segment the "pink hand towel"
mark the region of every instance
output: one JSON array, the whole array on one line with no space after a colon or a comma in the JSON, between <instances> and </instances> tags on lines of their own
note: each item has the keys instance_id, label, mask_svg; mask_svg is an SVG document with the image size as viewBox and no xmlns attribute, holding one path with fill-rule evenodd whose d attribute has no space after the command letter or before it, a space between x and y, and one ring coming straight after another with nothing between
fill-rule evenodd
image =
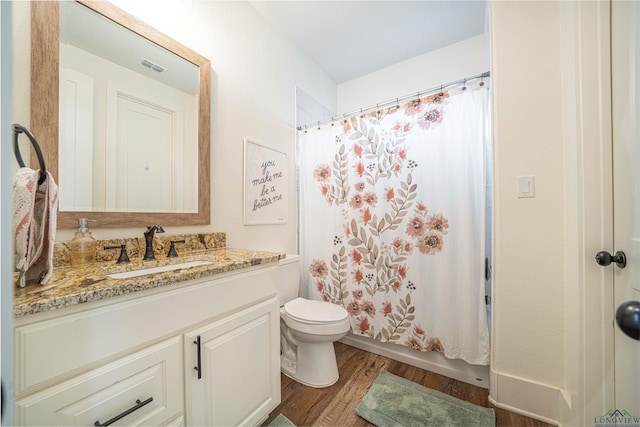
<instances>
[{"instance_id":1,"label":"pink hand towel","mask_svg":"<svg viewBox=\"0 0 640 427\"><path fill-rule=\"evenodd\" d=\"M19 286L24 287L27 280L34 280L43 285L49 281L52 275L53 267L53 253L57 220L58 188L50 173L46 171L46 180L38 186L39 171L24 167L18 170L13 180L13 205L14 209L13 222L13 233L15 240L15 269L20 273Z\"/></svg>"}]
</instances>

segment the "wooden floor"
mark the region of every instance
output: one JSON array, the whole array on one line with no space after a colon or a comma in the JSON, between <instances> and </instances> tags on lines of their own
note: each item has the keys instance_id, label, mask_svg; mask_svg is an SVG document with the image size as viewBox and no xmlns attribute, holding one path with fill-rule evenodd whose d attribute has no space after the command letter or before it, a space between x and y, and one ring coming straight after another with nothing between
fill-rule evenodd
<instances>
[{"instance_id":1,"label":"wooden floor","mask_svg":"<svg viewBox=\"0 0 640 427\"><path fill-rule=\"evenodd\" d=\"M340 343L336 342L335 347L340 377L337 383L330 387L318 389L302 385L281 374L282 382L282 397L281 404L273 410L263 425L268 425L280 412L298 426L373 426L355 413L355 409L377 377L380 370L385 370L393 374L480 406L494 408L497 426L545 427L550 425L545 423L494 407L489 403L487 390L371 353Z\"/></svg>"}]
</instances>

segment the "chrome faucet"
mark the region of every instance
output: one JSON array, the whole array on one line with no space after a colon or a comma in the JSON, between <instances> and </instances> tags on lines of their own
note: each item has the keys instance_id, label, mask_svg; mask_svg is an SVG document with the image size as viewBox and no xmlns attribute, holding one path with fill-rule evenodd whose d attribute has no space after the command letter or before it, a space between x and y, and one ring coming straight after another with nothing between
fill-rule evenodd
<instances>
[{"instance_id":1,"label":"chrome faucet","mask_svg":"<svg viewBox=\"0 0 640 427\"><path fill-rule=\"evenodd\" d=\"M153 247L153 240L155 233L164 233L164 229L158 225L148 226L146 231L144 232L146 247L144 256L142 260L154 260L155 258Z\"/></svg>"}]
</instances>

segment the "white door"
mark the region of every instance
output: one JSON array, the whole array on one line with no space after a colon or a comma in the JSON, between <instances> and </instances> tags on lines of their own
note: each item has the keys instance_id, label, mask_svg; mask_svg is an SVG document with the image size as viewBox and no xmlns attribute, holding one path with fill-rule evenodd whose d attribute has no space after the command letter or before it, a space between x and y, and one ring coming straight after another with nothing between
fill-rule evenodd
<instances>
[{"instance_id":1,"label":"white door","mask_svg":"<svg viewBox=\"0 0 640 427\"><path fill-rule=\"evenodd\" d=\"M120 95L117 104L117 130L116 161L115 176L106 180L114 179L116 183L116 209L120 211L145 212L168 212L173 208L174 156L176 142L174 138L174 116L173 112L139 100Z\"/></svg>"},{"instance_id":2,"label":"white door","mask_svg":"<svg viewBox=\"0 0 640 427\"><path fill-rule=\"evenodd\" d=\"M640 321L640 2L613 1L612 8L612 112L614 159L614 251L623 251L627 258L626 268L615 267L614 302L613 310L625 315L622 320L626 325L627 333L617 324L615 328L615 410L640 418L640 338L638 330Z\"/></svg>"}]
</instances>

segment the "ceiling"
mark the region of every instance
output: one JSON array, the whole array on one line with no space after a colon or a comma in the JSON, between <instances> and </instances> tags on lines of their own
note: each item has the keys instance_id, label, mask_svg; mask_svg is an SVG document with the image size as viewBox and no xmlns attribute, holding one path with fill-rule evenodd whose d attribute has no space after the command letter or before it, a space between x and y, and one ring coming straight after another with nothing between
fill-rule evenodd
<instances>
[{"instance_id":1,"label":"ceiling","mask_svg":"<svg viewBox=\"0 0 640 427\"><path fill-rule=\"evenodd\" d=\"M484 33L486 0L469 1L457 0L439 1L435 0L397 1L275 1L255 0L250 2L256 10L272 23L281 34L289 39L311 58L337 83L342 83L402 61L463 40Z\"/></svg>"}]
</instances>

